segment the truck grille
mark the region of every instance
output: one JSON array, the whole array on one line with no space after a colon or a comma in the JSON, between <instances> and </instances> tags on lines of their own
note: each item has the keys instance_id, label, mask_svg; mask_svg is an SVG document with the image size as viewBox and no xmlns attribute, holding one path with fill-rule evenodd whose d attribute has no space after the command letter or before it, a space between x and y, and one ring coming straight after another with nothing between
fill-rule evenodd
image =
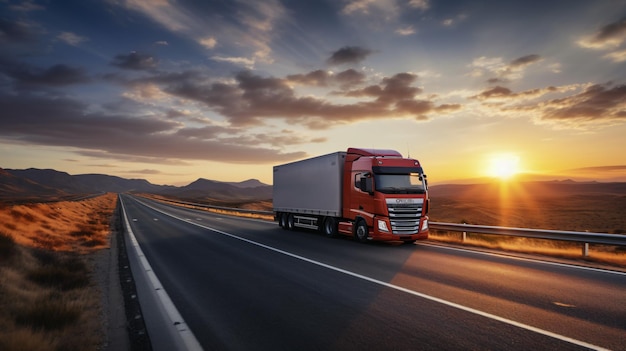
<instances>
[{"instance_id":1,"label":"truck grille","mask_svg":"<svg viewBox=\"0 0 626 351\"><path fill-rule=\"evenodd\" d=\"M401 235L415 234L419 232L419 227L423 204L424 200L421 198L415 199L400 198L396 199L386 199L391 224L392 234Z\"/></svg>"}]
</instances>

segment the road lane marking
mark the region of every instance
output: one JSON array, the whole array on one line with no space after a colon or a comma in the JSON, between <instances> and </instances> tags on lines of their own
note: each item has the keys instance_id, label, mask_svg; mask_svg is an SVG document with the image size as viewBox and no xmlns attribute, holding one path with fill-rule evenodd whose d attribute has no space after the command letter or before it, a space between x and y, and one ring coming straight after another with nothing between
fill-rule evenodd
<instances>
[{"instance_id":1,"label":"road lane marking","mask_svg":"<svg viewBox=\"0 0 626 351\"><path fill-rule=\"evenodd\" d=\"M415 296L461 310L477 315L536 333L590 349L595 350L610 350L599 346L552 332L536 327L472 308L446 300L412 290L376 279L357 273L308 258L245 238L214 228L201 224L192 222L180 217L165 212L141 201L135 199L141 204L165 215L176 219L214 232L238 240L300 260L357 278Z\"/></svg>"},{"instance_id":2,"label":"road lane marking","mask_svg":"<svg viewBox=\"0 0 626 351\"><path fill-rule=\"evenodd\" d=\"M193 350L202 351L203 349L193 333L189 328L154 272L142 250L133 232L129 222L123 200L120 195L120 201L126 230L130 239L131 245L139 259L141 267L139 267L147 277L153 291L156 295L162 307L170 320L169 325L175 328L186 350Z\"/></svg>"}]
</instances>

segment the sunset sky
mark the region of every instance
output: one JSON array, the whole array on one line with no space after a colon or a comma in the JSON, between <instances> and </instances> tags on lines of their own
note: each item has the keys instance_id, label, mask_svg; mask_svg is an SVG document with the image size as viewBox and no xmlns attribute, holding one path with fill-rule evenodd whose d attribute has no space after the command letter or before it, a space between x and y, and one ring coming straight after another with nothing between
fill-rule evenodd
<instances>
[{"instance_id":1,"label":"sunset sky","mask_svg":"<svg viewBox=\"0 0 626 351\"><path fill-rule=\"evenodd\" d=\"M273 165L356 147L392 149L420 160L432 184L498 175L497 167L510 167L519 172L547 175L547 179L626 180L626 1L553 0L531 1L474 0L470 1L400 0L103 0L0 0L0 168L51 168L72 174L101 173L130 178L144 178L156 184L183 185L200 178L234 182L255 178L271 185Z\"/></svg>"}]
</instances>

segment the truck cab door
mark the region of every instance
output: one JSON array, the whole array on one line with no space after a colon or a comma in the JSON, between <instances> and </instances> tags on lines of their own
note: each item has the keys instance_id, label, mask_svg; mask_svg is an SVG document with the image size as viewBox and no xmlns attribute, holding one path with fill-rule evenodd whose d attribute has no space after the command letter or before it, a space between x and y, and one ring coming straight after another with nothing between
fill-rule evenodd
<instances>
[{"instance_id":1,"label":"truck cab door","mask_svg":"<svg viewBox=\"0 0 626 351\"><path fill-rule=\"evenodd\" d=\"M351 211L353 214L350 218L354 219L358 213L363 217L371 219L374 211L374 187L372 174L369 172L356 172L353 177L351 193ZM367 223L371 225L371 222Z\"/></svg>"}]
</instances>

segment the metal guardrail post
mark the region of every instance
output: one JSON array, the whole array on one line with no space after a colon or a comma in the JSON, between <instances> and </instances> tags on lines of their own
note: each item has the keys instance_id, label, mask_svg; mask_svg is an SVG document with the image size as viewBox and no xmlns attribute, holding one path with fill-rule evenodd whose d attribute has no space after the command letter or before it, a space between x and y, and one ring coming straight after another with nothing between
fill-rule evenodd
<instances>
[{"instance_id":1,"label":"metal guardrail post","mask_svg":"<svg viewBox=\"0 0 626 351\"><path fill-rule=\"evenodd\" d=\"M582 256L584 257L588 257L589 255L589 243L585 242L584 244L583 242L582 252Z\"/></svg>"}]
</instances>

